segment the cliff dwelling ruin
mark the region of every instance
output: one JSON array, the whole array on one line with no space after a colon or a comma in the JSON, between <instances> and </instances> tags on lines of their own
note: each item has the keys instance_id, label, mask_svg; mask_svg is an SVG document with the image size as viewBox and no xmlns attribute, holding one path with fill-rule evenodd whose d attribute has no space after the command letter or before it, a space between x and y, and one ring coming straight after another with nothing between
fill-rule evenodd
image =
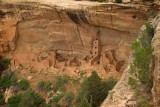
<instances>
[{"instance_id":1,"label":"cliff dwelling ruin","mask_svg":"<svg viewBox=\"0 0 160 107\"><path fill-rule=\"evenodd\" d=\"M0 51L1 55L11 58L12 60L11 68L15 70L19 67L25 67L31 70L40 72L43 71L48 71L56 69L60 72L66 73L70 75L78 75L76 71L85 71L89 69L98 71L101 76L106 76L108 72L116 73L121 74L125 67L128 62L130 51L130 45L132 40L136 38L136 32L140 27L146 18L145 10L141 8L116 5L109 4L103 5L95 6L95 4L88 6L82 5L80 8L82 9L63 9L63 7L53 7L47 6L43 4L38 4L35 2L31 3L31 2L26 3L20 2L21 3L11 4L8 3L1 5L0 18L1 27L0 32ZM70 69L69 74L68 69Z\"/></svg>"},{"instance_id":2,"label":"cliff dwelling ruin","mask_svg":"<svg viewBox=\"0 0 160 107\"><path fill-rule=\"evenodd\" d=\"M25 79L29 84L33 91L38 92L45 100L47 105L52 101L52 96L64 94L60 102L65 107L69 107L64 100L65 96L70 92L78 98L81 94L78 90L84 91L81 99L89 103L92 103L92 94L88 94L81 85L93 75L88 84L87 88L97 96L93 98L99 98L98 106L103 107L136 107L138 103L136 102L144 97L143 95L146 94L146 102L158 107L160 100L159 96L160 88L160 66L160 53L159 48L160 32L160 14L157 13L160 9L160 4L159 0L144 1L138 0L122 0L121 3L117 3L116 0L110 0L103 2L99 2L84 0L77 1L71 0L0 0L0 61L4 59L8 61L7 67L0 72L1 80L5 76L11 80L11 75L16 77L16 83L4 89L0 85L0 98L3 91L4 96L4 104L8 104L8 99L19 91L24 91L18 85L22 79ZM39 90L39 83L44 83L40 85L50 85L50 90ZM143 97L139 99L134 96L139 91L141 92ZM133 41L138 44L135 50L130 46ZM96 88L89 88L94 84L97 88L97 92L91 90ZM140 55L141 57L136 60L136 55ZM142 50L142 56L139 50L136 54L137 49ZM132 87L129 82L130 81L133 86L137 85L138 87ZM147 24L149 24L149 29L147 32ZM96 94L100 92L105 92L101 94ZM140 67L145 67L145 69L141 69ZM132 74L130 71L134 68ZM72 101L78 104L80 102ZM155 13L151 13L153 9ZM111 83L107 83L109 79ZM112 88L108 86L112 84ZM147 44L146 47L142 45ZM138 63L136 62L145 62L143 63ZM101 84L105 86L100 87ZM149 89L150 94L147 93ZM149 14L153 14L150 17ZM102 100L101 97L105 97ZM148 101L152 99L154 101Z\"/></svg>"}]
</instances>

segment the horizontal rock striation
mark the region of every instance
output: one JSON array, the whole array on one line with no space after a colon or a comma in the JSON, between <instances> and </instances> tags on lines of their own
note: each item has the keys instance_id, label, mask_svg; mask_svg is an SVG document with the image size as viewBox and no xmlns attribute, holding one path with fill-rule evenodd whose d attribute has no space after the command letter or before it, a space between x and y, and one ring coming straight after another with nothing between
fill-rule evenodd
<instances>
[{"instance_id":1,"label":"horizontal rock striation","mask_svg":"<svg viewBox=\"0 0 160 107\"><path fill-rule=\"evenodd\" d=\"M17 35L19 35L19 37L24 34L30 33L30 31L27 32L23 31L23 30L27 29L27 27L31 29L41 33L45 33L44 39L48 37L47 36L55 35L60 35L63 37L67 32L72 33L68 30L70 30L74 31L74 33L69 35L82 36L84 37L79 37L69 37L74 39L75 40L77 38L78 42L80 42L80 38L87 37L86 38L91 36L91 38L98 35L98 33L101 38L105 32L110 32L108 31L106 30L112 30L111 32L117 32L117 34L121 34L118 32L120 32L125 35L130 35L129 31L130 32L138 31L137 30L142 23L146 16L145 12L142 10L137 9L128 7L118 6L111 4L112 5L107 5L95 7L94 6L83 10L66 10L68 9L63 10L59 10L55 7L47 6L40 4L39 5L34 3L23 3L11 4L8 3L1 5L1 20L2 18L1 23L4 23L3 27L1 28L5 27L5 24L11 28L14 28L12 36L15 36L16 30L17 32L16 36ZM34 35L33 37L32 34L28 34L28 36L32 36L33 40L34 39ZM58 32L58 27L63 27ZM14 37L12 37L9 41L13 40ZM81 33L87 33L87 35L83 34ZM82 45L82 43L78 44L77 42L78 45ZM97 9L97 8L102 8L98 10ZM85 28L86 32L83 31ZM22 27L23 23L25 25ZM71 50L71 48L67 50ZM109 36L112 35L111 33ZM65 38L60 38L63 39Z\"/></svg>"},{"instance_id":2,"label":"horizontal rock striation","mask_svg":"<svg viewBox=\"0 0 160 107\"><path fill-rule=\"evenodd\" d=\"M12 64L15 65L21 65L26 66L32 68L36 68L36 70L40 71L43 69L47 69L52 66L59 68L61 68L68 65L79 66L86 62L92 65L96 64L100 64L105 71L120 71L124 70L124 66L127 62L130 51L130 44L133 39L136 38L136 33L140 27L147 18L146 12L149 8L148 6L138 5L121 4L107 3L95 3L82 1L80 2L70 2L74 4L69 5L65 3L63 4L52 1L53 2L43 1L35 2L31 0L27 0L22 2L19 2L15 0L11 1L7 0L2 2L0 6L0 39L1 43L0 48L0 54L9 57L13 59ZM98 45L94 44L97 40Z\"/></svg>"}]
</instances>

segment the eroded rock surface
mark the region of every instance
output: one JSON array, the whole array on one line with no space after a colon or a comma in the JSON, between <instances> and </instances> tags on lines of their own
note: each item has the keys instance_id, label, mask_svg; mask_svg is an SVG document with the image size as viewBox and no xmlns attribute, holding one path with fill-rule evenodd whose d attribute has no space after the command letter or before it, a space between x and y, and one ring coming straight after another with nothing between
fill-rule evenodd
<instances>
[{"instance_id":1,"label":"eroded rock surface","mask_svg":"<svg viewBox=\"0 0 160 107\"><path fill-rule=\"evenodd\" d=\"M56 68L64 70L64 67L78 67L87 64L88 66L93 65L100 65L101 70L104 74L109 71L114 71L118 72L123 71L127 63L130 50L130 44L133 39L136 38L136 32L140 27L145 19L147 18L146 13L148 7L146 6L129 5L125 4L101 3L91 3L84 1L79 2L75 2L71 5L67 4L59 5L61 4L53 1L49 3L49 1L44 2L44 1L35 2L31 1L19 2L15 1L8 1L2 2L0 9L0 18L1 28L0 32L1 36L1 40L0 53L7 56L12 58L12 68L15 69L19 66L24 67L29 67L30 69L38 71L47 70L51 68ZM96 46L96 40L98 43Z\"/></svg>"},{"instance_id":2,"label":"eroded rock surface","mask_svg":"<svg viewBox=\"0 0 160 107\"><path fill-rule=\"evenodd\" d=\"M160 5L160 1L158 0L154 0L154 2L158 5Z\"/></svg>"},{"instance_id":3,"label":"eroded rock surface","mask_svg":"<svg viewBox=\"0 0 160 107\"><path fill-rule=\"evenodd\" d=\"M155 29L155 32L154 37L152 41L152 47L154 48L153 57L153 65L154 63L153 71L153 75L154 79L152 91L153 99L155 107L159 107L160 105L160 96L159 98L160 92L160 48L159 50L160 46L160 14L158 15L157 16L153 22L154 23L152 23Z\"/></svg>"},{"instance_id":4,"label":"eroded rock surface","mask_svg":"<svg viewBox=\"0 0 160 107\"><path fill-rule=\"evenodd\" d=\"M111 71L115 75L124 72L121 79L115 87L110 93L108 97L100 107L123 107L127 104L134 105L135 102L126 102L133 96L133 92L128 85L128 75L129 66L126 68L128 64L128 60L130 53L130 42L137 37L136 34L145 20L147 19L147 14L149 7L144 5L124 4L104 3L100 3L85 1L75 1L69 0L66 2L63 0L39 0L35 2L35 0L4 0L0 5L0 56L8 57L12 59L11 64L11 70L29 68L29 71L51 71L56 73L54 74L67 74L73 76L80 74L80 71L87 71L97 70L100 75L104 78ZM154 53L155 58L154 79L155 77L153 93L155 104L159 102L158 96L160 91L159 80L160 77L158 72L159 68L160 53L159 52L159 34L160 20L158 15L153 24L156 29L156 32L152 43L155 50Z\"/></svg>"},{"instance_id":5,"label":"eroded rock surface","mask_svg":"<svg viewBox=\"0 0 160 107\"><path fill-rule=\"evenodd\" d=\"M113 89L113 90L110 91L106 100L104 100L104 101L100 107L136 107L136 102L134 101L129 101L133 98L134 92L132 88L131 90L131 88L128 84L129 74L130 76L129 72L130 66L128 66L124 71L121 78L118 82Z\"/></svg>"}]
</instances>

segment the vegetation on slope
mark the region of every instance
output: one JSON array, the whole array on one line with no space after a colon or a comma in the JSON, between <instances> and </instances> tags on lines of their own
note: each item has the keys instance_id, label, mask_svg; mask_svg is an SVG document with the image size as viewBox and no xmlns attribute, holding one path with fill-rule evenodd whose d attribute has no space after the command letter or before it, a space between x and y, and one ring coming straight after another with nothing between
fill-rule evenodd
<instances>
[{"instance_id":1,"label":"vegetation on slope","mask_svg":"<svg viewBox=\"0 0 160 107\"><path fill-rule=\"evenodd\" d=\"M8 99L7 107L39 107L43 105L44 101L44 99L37 93L32 90L28 89L30 90L24 91L24 92L13 96Z\"/></svg>"},{"instance_id":2,"label":"vegetation on slope","mask_svg":"<svg viewBox=\"0 0 160 107\"><path fill-rule=\"evenodd\" d=\"M75 106L76 107L98 107L103 101L107 96L108 95L108 91L112 89L116 83L116 81L115 79L111 77L106 80L102 80L95 71L93 71L91 76L89 77L82 77L83 82L78 86L80 86L77 90L77 91L73 93L74 92L66 92L65 87L64 85L68 83L66 82L71 82L71 80L74 84L75 80L70 79L65 76L61 77L61 80L59 76L59 78L56 83L53 89L56 93L58 91L62 92L57 95L53 95L52 100L45 106L50 107L54 105L54 104L59 105L60 105L60 102L63 102L62 107L65 103L65 106L71 107ZM56 91L55 89L56 87ZM57 85L58 84L60 85Z\"/></svg>"},{"instance_id":3,"label":"vegetation on slope","mask_svg":"<svg viewBox=\"0 0 160 107\"><path fill-rule=\"evenodd\" d=\"M9 60L3 59L4 60L0 60L1 74L2 74L0 78L0 87L3 91L0 92L0 105L4 105L7 107L52 107L54 106L58 107L62 106L74 107L72 106L79 107L98 107L103 101L107 96L109 91L113 88L117 81L112 77L111 77L106 80L102 80L98 74L94 70L91 75L92 76L86 77L85 77L83 73L79 78L74 79L66 75L59 76L55 77L56 81L54 83L49 81L39 81L37 85L37 90L33 90L30 86L29 81L25 79L20 79L19 83L18 80L16 76L13 72L8 69L9 64ZM10 89L14 90L13 95L9 98L7 103L4 102L4 93L6 89ZM71 90L72 89L69 89L74 87L76 89L75 91ZM47 99L46 101L43 99Z\"/></svg>"},{"instance_id":4,"label":"vegetation on slope","mask_svg":"<svg viewBox=\"0 0 160 107\"><path fill-rule=\"evenodd\" d=\"M145 99L148 97L144 95L151 93L152 84L152 77L149 66L150 64L151 57L153 50L153 48L151 46L151 41L153 37L154 33L154 29L152 27L149 23L145 23L145 30L140 32L139 34L139 38L132 43L132 54L133 60L130 66L130 69L131 77L129 77L129 79L128 84L132 86L132 88L136 89L137 93L138 91L140 95L138 97L136 93L135 96L135 97L138 102L138 105L141 107L150 107L149 100L150 99ZM140 98L145 97L142 99Z\"/></svg>"},{"instance_id":5,"label":"vegetation on slope","mask_svg":"<svg viewBox=\"0 0 160 107\"><path fill-rule=\"evenodd\" d=\"M115 3L122 3L122 0L115 0Z\"/></svg>"},{"instance_id":6,"label":"vegetation on slope","mask_svg":"<svg viewBox=\"0 0 160 107\"><path fill-rule=\"evenodd\" d=\"M151 41L153 37L153 32L154 34L152 26L148 23L146 23L145 26L146 27L145 31L143 31L139 34L140 36L137 41L136 39L132 44L132 49L133 63L132 61L131 66L130 73L135 75L140 81L143 84L149 84L150 78L151 80L150 74L149 67L151 55L153 51L153 48L151 46Z\"/></svg>"},{"instance_id":7,"label":"vegetation on slope","mask_svg":"<svg viewBox=\"0 0 160 107\"><path fill-rule=\"evenodd\" d=\"M23 90L25 90L29 88L29 82L27 80L23 79L19 81L21 82L18 83L18 87Z\"/></svg>"},{"instance_id":8,"label":"vegetation on slope","mask_svg":"<svg viewBox=\"0 0 160 107\"><path fill-rule=\"evenodd\" d=\"M93 107L97 107L101 104L108 94L109 90L111 90L114 86L116 84L116 80L111 77L106 80L107 81L102 81L102 80L95 71L93 71L91 76L85 79L84 80L79 91L79 101L81 101L77 103L83 103L84 97L85 96L88 101L91 105Z\"/></svg>"},{"instance_id":9,"label":"vegetation on slope","mask_svg":"<svg viewBox=\"0 0 160 107\"><path fill-rule=\"evenodd\" d=\"M2 73L5 69L7 69L10 63L10 60L8 59L0 59L0 77Z\"/></svg>"}]
</instances>

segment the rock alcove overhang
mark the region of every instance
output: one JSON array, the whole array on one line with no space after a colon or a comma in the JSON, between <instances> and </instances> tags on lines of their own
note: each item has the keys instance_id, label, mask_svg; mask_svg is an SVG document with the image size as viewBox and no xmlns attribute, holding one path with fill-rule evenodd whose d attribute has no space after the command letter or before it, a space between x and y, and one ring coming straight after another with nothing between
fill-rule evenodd
<instances>
[{"instance_id":1,"label":"rock alcove overhang","mask_svg":"<svg viewBox=\"0 0 160 107\"><path fill-rule=\"evenodd\" d=\"M12 65L17 66L22 65L33 69L37 71L46 70L51 68L74 67L83 68L83 65L94 66L93 70L94 69L98 69L101 74L105 74L110 71L115 72L122 72L128 62L128 58L130 54L130 45L133 39L137 38L136 33L147 18L146 12L147 8L144 6L139 6L139 7L132 5L132 6L124 4L104 4L93 6L85 6L79 9L73 9L49 5L40 4L29 2L24 3L6 3L2 4L0 8L0 12L1 32L1 53L7 56L12 58Z\"/></svg>"}]
</instances>

